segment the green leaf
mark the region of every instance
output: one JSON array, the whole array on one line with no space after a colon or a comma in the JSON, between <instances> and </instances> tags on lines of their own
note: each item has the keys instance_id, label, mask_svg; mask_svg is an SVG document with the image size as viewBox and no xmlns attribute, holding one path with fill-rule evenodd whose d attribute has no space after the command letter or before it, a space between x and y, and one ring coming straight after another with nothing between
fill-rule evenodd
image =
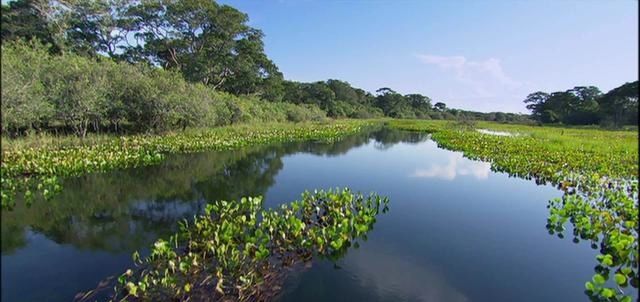
<instances>
[{"instance_id":1,"label":"green leaf","mask_svg":"<svg viewBox=\"0 0 640 302\"><path fill-rule=\"evenodd\" d=\"M601 295L606 298L610 298L614 296L615 294L612 289L607 288L605 288L601 291Z\"/></svg>"},{"instance_id":2,"label":"green leaf","mask_svg":"<svg viewBox=\"0 0 640 302\"><path fill-rule=\"evenodd\" d=\"M333 241L330 243L331 247L335 250L337 250L341 248L343 244L343 240L342 239L338 239L334 241Z\"/></svg>"},{"instance_id":3,"label":"green leaf","mask_svg":"<svg viewBox=\"0 0 640 302\"><path fill-rule=\"evenodd\" d=\"M599 274L595 274L592 278L593 282L597 285L601 285L605 283L606 279L601 275Z\"/></svg>"},{"instance_id":4,"label":"green leaf","mask_svg":"<svg viewBox=\"0 0 640 302\"><path fill-rule=\"evenodd\" d=\"M138 287L133 283L132 282L128 282L126 285L126 287L130 294L135 297L137 296L137 291Z\"/></svg>"},{"instance_id":5,"label":"green leaf","mask_svg":"<svg viewBox=\"0 0 640 302\"><path fill-rule=\"evenodd\" d=\"M616 272L614 279L615 277L615 280L618 285L622 285L626 283L626 277L624 275L617 273Z\"/></svg>"},{"instance_id":6,"label":"green leaf","mask_svg":"<svg viewBox=\"0 0 640 302\"><path fill-rule=\"evenodd\" d=\"M594 291L595 286L594 285L594 284L588 281L585 284L585 288L589 291Z\"/></svg>"}]
</instances>

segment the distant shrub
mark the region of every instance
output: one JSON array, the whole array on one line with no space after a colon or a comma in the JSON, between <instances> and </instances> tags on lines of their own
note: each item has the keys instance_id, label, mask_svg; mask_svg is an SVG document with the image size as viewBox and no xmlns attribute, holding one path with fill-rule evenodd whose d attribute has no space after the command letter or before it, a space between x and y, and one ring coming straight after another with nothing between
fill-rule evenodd
<instances>
[{"instance_id":1,"label":"distant shrub","mask_svg":"<svg viewBox=\"0 0 640 302\"><path fill-rule=\"evenodd\" d=\"M431 119L439 120L443 119L443 117L441 113L439 112L432 112L428 115L432 118Z\"/></svg>"}]
</instances>

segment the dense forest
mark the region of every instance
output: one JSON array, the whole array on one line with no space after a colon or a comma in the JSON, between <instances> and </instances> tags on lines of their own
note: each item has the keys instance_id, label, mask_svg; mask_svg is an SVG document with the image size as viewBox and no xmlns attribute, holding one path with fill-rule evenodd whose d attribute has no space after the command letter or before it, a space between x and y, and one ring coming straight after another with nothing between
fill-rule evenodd
<instances>
[{"instance_id":1,"label":"dense forest","mask_svg":"<svg viewBox=\"0 0 640 302\"><path fill-rule=\"evenodd\" d=\"M352 86L347 82L335 79L306 83L285 80L278 68L265 54L261 31L248 25L248 16L232 7L209 0L160 0L138 1L114 0L103 1L75 0L69 1L19 0L2 4L2 133L13 136L42 131L85 135L89 132L158 132L189 127L204 127L254 121L292 121L319 120L325 117L373 118L385 116L399 118L484 120L504 122L532 122L532 118L545 123L590 124L606 122L615 126L638 122L630 116L637 114L637 82L602 95L596 87L579 88L563 93L534 93L525 100L533 112L533 116L501 112L485 113L448 108L445 103L420 94L401 94L388 87L378 89L375 94Z\"/></svg>"},{"instance_id":2,"label":"dense forest","mask_svg":"<svg viewBox=\"0 0 640 302\"><path fill-rule=\"evenodd\" d=\"M626 83L604 94L595 86L580 86L564 91L549 93L539 91L528 95L524 101L532 112L532 116L535 120L545 123L560 123L572 125L579 125L600 124L605 126L638 125L638 81Z\"/></svg>"}]
</instances>

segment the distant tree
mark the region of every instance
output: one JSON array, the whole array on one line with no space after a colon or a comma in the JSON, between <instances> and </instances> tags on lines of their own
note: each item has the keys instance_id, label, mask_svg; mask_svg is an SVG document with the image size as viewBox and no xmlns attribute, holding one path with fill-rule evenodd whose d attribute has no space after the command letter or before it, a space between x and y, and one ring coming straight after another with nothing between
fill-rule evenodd
<instances>
[{"instance_id":1,"label":"distant tree","mask_svg":"<svg viewBox=\"0 0 640 302\"><path fill-rule=\"evenodd\" d=\"M638 124L638 99L639 95L638 86L638 81L626 83L608 92L599 99L599 105L601 109L600 113L603 120L613 123L614 126L618 127L624 124Z\"/></svg>"},{"instance_id":2,"label":"distant tree","mask_svg":"<svg viewBox=\"0 0 640 302\"><path fill-rule=\"evenodd\" d=\"M56 112L55 118L72 129L79 137L84 137L93 123L100 123L104 121L108 108L107 90L108 74L107 70L96 64L92 64L92 60L77 56L70 56L60 60L55 60L44 72L43 81Z\"/></svg>"},{"instance_id":3,"label":"distant tree","mask_svg":"<svg viewBox=\"0 0 640 302\"><path fill-rule=\"evenodd\" d=\"M431 100L429 97L419 94L407 94L409 95L405 95L405 97L412 107L421 109L427 111L431 110Z\"/></svg>"},{"instance_id":4,"label":"distant tree","mask_svg":"<svg viewBox=\"0 0 640 302\"><path fill-rule=\"evenodd\" d=\"M380 95L389 94L393 94L397 93L397 92L390 88L387 87L383 87L376 90L376 92Z\"/></svg>"},{"instance_id":5,"label":"distant tree","mask_svg":"<svg viewBox=\"0 0 640 302\"><path fill-rule=\"evenodd\" d=\"M282 85L283 87L283 98L282 96L283 101L296 104L305 103L305 93L303 90L302 83L297 82L293 81L283 81Z\"/></svg>"},{"instance_id":6,"label":"distant tree","mask_svg":"<svg viewBox=\"0 0 640 302\"><path fill-rule=\"evenodd\" d=\"M593 86L578 86L566 91L574 96L574 98L570 98L569 107L569 112L566 117L565 123L570 124L597 124L599 119L598 113L599 105L597 100L602 94L598 88Z\"/></svg>"},{"instance_id":7,"label":"distant tree","mask_svg":"<svg viewBox=\"0 0 640 302\"><path fill-rule=\"evenodd\" d=\"M354 104L358 103L359 99L358 95L356 91L349 83L343 81L332 79L327 80L327 84L332 91L334 92L336 100Z\"/></svg>"},{"instance_id":8,"label":"distant tree","mask_svg":"<svg viewBox=\"0 0 640 302\"><path fill-rule=\"evenodd\" d=\"M601 95L600 91L597 87L591 86L577 86L570 90L559 92L554 92L550 94L539 91L528 95L524 102L532 113L532 117L540 122L549 123L561 122L567 124L594 124L598 122L598 99Z\"/></svg>"},{"instance_id":9,"label":"distant tree","mask_svg":"<svg viewBox=\"0 0 640 302\"><path fill-rule=\"evenodd\" d=\"M406 98L402 95L391 89L387 87L384 87L376 90L377 94L375 103L378 108L381 108L385 115L398 118L409 117L409 111L408 107L410 107L409 103Z\"/></svg>"},{"instance_id":10,"label":"distant tree","mask_svg":"<svg viewBox=\"0 0 640 302\"><path fill-rule=\"evenodd\" d=\"M546 103L550 96L547 92L538 91L528 95L523 102L526 104L527 109L531 110L533 118L537 120L541 120L545 110L544 105Z\"/></svg>"},{"instance_id":11,"label":"distant tree","mask_svg":"<svg viewBox=\"0 0 640 302\"><path fill-rule=\"evenodd\" d=\"M441 112L445 111L446 109L447 108L445 103L441 102L437 102L436 104L435 102L434 108Z\"/></svg>"},{"instance_id":12,"label":"distant tree","mask_svg":"<svg viewBox=\"0 0 640 302\"><path fill-rule=\"evenodd\" d=\"M321 108L325 110L331 109L335 101L335 94L325 82L319 81L317 82L304 84L302 85L303 93L303 98L305 99L305 103L316 104Z\"/></svg>"}]
</instances>

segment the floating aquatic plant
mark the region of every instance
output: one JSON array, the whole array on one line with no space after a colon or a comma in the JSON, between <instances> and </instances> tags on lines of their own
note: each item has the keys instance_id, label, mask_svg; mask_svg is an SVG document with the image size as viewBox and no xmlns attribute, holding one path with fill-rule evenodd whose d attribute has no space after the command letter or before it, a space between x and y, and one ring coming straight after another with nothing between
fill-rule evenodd
<instances>
[{"instance_id":1,"label":"floating aquatic plant","mask_svg":"<svg viewBox=\"0 0 640 302\"><path fill-rule=\"evenodd\" d=\"M409 130L430 132L440 147L463 152L466 157L491 162L492 170L530 179L535 179L537 183L551 182L564 191L563 197L549 201L549 216L547 220L547 227L550 233L563 237L567 221L573 226L574 242L589 240L593 248L600 248L600 253L595 260L597 264L593 278L585 283L586 293L593 301L632 301L628 287L638 288L639 271L638 238L639 217L638 212L638 163L637 132L621 131L606 131L590 129L572 129L515 125L483 124L481 127L527 134L515 136L498 136L482 134L468 127L460 127L442 122L394 120L388 123L393 127Z\"/></svg>"},{"instance_id":2,"label":"floating aquatic plant","mask_svg":"<svg viewBox=\"0 0 640 302\"><path fill-rule=\"evenodd\" d=\"M574 243L583 240L590 241L593 248L599 248L600 253L596 258L598 265L594 268L596 272L590 281L585 282L586 292L593 301L631 301L627 287L638 288L638 267L639 263L638 244L638 180L622 180L600 179L596 174L589 177L581 175L572 175L562 184L565 191L564 197L554 199L549 202L550 213L547 226L550 234L557 233L561 236L565 230L565 223L570 222L573 228Z\"/></svg>"},{"instance_id":3,"label":"floating aquatic plant","mask_svg":"<svg viewBox=\"0 0 640 302\"><path fill-rule=\"evenodd\" d=\"M41 148L33 148L17 150L3 150L0 172L0 183L2 191L2 210L14 208L17 194L22 194L28 204L37 193L48 200L61 189L60 178L82 175L87 173L98 172L157 164L164 160L166 154L199 152L209 150L229 150L241 148L246 146L286 141L315 140L333 140L359 131L372 123L365 121L337 121L332 123L280 124L266 124L259 126L237 126L185 132L160 136L141 135L135 136L114 137L111 141L101 143L96 145L67 147L57 149Z\"/></svg>"},{"instance_id":4,"label":"floating aquatic plant","mask_svg":"<svg viewBox=\"0 0 640 302\"><path fill-rule=\"evenodd\" d=\"M347 249L372 228L379 213L388 211L388 199L374 194L367 196L352 193L349 189L307 192L303 193L301 200L286 204L276 209L263 210L261 197L243 198L238 201L218 201L207 205L204 213L191 221L182 223L179 232L166 240L161 239L155 242L148 257L141 259L138 253L134 253L134 259L140 268L135 270L129 269L119 277L112 296L112 300L183 300L189 298L193 300L203 297L214 300L240 300L259 299L264 290L268 290L275 275L285 267L301 261L307 261L315 257L324 257L336 259L345 253Z\"/></svg>"}]
</instances>

